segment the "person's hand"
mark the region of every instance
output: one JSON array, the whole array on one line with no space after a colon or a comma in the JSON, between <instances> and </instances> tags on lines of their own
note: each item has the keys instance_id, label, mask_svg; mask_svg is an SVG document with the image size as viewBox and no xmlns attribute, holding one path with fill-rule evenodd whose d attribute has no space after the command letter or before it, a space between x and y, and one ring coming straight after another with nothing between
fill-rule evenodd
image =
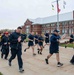
<instances>
[{"instance_id":1,"label":"person's hand","mask_svg":"<svg viewBox=\"0 0 74 75\"><path fill-rule=\"evenodd\" d=\"M21 37L18 37L18 42L21 42Z\"/></svg>"},{"instance_id":2,"label":"person's hand","mask_svg":"<svg viewBox=\"0 0 74 75\"><path fill-rule=\"evenodd\" d=\"M3 44L6 45L8 43L6 42Z\"/></svg>"},{"instance_id":3,"label":"person's hand","mask_svg":"<svg viewBox=\"0 0 74 75\"><path fill-rule=\"evenodd\" d=\"M10 42L7 43L10 45Z\"/></svg>"},{"instance_id":4,"label":"person's hand","mask_svg":"<svg viewBox=\"0 0 74 75\"><path fill-rule=\"evenodd\" d=\"M61 42L58 40L57 38L57 42Z\"/></svg>"}]
</instances>

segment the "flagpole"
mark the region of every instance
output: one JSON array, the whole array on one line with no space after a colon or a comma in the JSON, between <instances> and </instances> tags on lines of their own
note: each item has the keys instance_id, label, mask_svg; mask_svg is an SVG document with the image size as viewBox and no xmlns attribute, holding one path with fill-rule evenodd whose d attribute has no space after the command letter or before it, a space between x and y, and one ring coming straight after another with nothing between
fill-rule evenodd
<instances>
[{"instance_id":1,"label":"flagpole","mask_svg":"<svg viewBox=\"0 0 74 75\"><path fill-rule=\"evenodd\" d=\"M61 30L59 28L59 17L58 6L58 0L57 1L57 30Z\"/></svg>"}]
</instances>

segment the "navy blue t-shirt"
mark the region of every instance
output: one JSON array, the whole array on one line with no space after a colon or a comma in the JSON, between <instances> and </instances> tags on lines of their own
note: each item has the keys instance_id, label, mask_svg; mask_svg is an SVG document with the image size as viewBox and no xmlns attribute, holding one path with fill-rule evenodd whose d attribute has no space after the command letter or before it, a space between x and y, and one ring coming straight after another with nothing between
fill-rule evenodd
<instances>
[{"instance_id":1,"label":"navy blue t-shirt","mask_svg":"<svg viewBox=\"0 0 74 75\"><path fill-rule=\"evenodd\" d=\"M45 36L45 38L49 39L49 33L46 33Z\"/></svg>"},{"instance_id":2,"label":"navy blue t-shirt","mask_svg":"<svg viewBox=\"0 0 74 75\"><path fill-rule=\"evenodd\" d=\"M27 37L32 40L34 40L34 35L31 34ZM30 41L31 40L29 40L29 41Z\"/></svg>"},{"instance_id":3,"label":"navy blue t-shirt","mask_svg":"<svg viewBox=\"0 0 74 75\"><path fill-rule=\"evenodd\" d=\"M38 40L38 35L36 35L34 36L35 40Z\"/></svg>"},{"instance_id":4,"label":"navy blue t-shirt","mask_svg":"<svg viewBox=\"0 0 74 75\"><path fill-rule=\"evenodd\" d=\"M43 41L44 40L42 36L41 35L38 39L39 41Z\"/></svg>"}]
</instances>

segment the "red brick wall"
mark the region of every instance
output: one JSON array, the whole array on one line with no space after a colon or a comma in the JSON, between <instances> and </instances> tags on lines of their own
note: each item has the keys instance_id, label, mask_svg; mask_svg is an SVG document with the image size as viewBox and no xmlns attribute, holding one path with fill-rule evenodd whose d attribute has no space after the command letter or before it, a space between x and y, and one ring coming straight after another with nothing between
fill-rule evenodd
<instances>
[{"instance_id":1,"label":"red brick wall","mask_svg":"<svg viewBox=\"0 0 74 75\"><path fill-rule=\"evenodd\" d=\"M41 34L42 30L42 26L38 24L34 25L32 25L32 29L33 27L32 31L37 32L40 34Z\"/></svg>"},{"instance_id":2,"label":"red brick wall","mask_svg":"<svg viewBox=\"0 0 74 75\"><path fill-rule=\"evenodd\" d=\"M30 26L30 32L34 31L34 32L38 32L40 35L44 29L44 31L47 31L48 30L51 33L51 31L53 31L56 28L56 23L54 25L49 24L49 26L44 26L45 25L35 24L35 25L32 25L32 22L28 20L24 23L24 26L22 27L22 30L23 32L26 32L26 26ZM60 34L62 34L62 31L64 27L65 30L64 31L68 33L72 32L72 29L74 29L74 20L73 21L71 21L71 24L69 24L69 21L67 22L67 24L62 25L62 22L61 23L59 23L59 26L60 28L59 29L60 29ZM73 12L73 17L74 17L74 12ZM70 30L71 29L71 31ZM73 24L72 24L73 23ZM47 24L46 24L47 25ZM43 27L44 26L44 27Z\"/></svg>"},{"instance_id":3,"label":"red brick wall","mask_svg":"<svg viewBox=\"0 0 74 75\"><path fill-rule=\"evenodd\" d=\"M32 22L27 19L26 23L25 21L23 28L22 26L22 31L23 33L26 32L26 26L30 26L30 33L32 30Z\"/></svg>"}]
</instances>

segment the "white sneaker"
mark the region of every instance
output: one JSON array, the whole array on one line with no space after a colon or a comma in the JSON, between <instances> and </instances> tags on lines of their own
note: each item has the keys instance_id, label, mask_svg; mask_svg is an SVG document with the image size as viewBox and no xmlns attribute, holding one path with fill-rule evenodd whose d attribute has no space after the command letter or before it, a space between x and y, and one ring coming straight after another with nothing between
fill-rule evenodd
<instances>
[{"instance_id":1,"label":"white sneaker","mask_svg":"<svg viewBox=\"0 0 74 75\"><path fill-rule=\"evenodd\" d=\"M24 72L24 70L25 69L21 68L20 67L19 72L23 73L21 72Z\"/></svg>"},{"instance_id":2,"label":"white sneaker","mask_svg":"<svg viewBox=\"0 0 74 75\"><path fill-rule=\"evenodd\" d=\"M60 67L64 65L62 63L58 63L57 66L58 67Z\"/></svg>"}]
</instances>

